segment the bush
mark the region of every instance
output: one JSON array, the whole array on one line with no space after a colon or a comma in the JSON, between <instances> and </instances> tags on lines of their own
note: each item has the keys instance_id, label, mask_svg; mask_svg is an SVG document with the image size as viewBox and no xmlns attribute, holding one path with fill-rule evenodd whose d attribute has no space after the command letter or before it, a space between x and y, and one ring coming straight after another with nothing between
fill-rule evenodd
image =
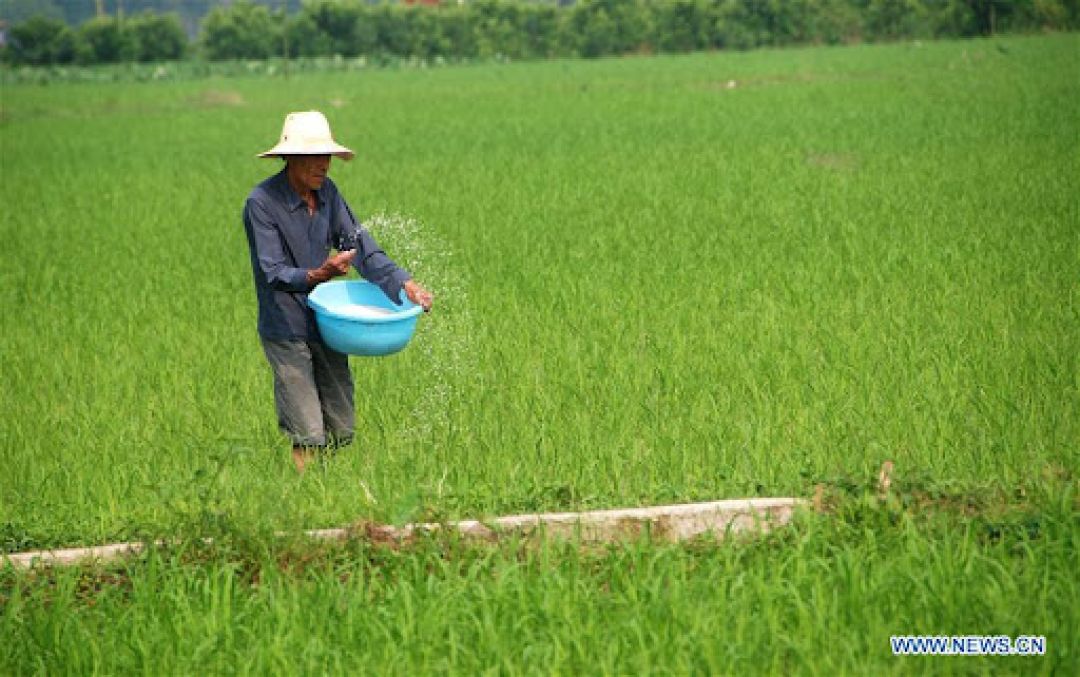
<instances>
[{"instance_id":1,"label":"bush","mask_svg":"<svg viewBox=\"0 0 1080 677\"><path fill-rule=\"evenodd\" d=\"M521 27L524 32L524 56L541 58L554 56L558 55L559 37L559 13L555 6L544 4L524 4L525 12L521 22Z\"/></svg>"},{"instance_id":2,"label":"bush","mask_svg":"<svg viewBox=\"0 0 1080 677\"><path fill-rule=\"evenodd\" d=\"M438 13L441 33L446 49L443 55L449 57L466 58L475 56L477 52L476 30L474 24L474 16L470 8L464 5L451 5L440 8Z\"/></svg>"},{"instance_id":3,"label":"bush","mask_svg":"<svg viewBox=\"0 0 1080 677\"><path fill-rule=\"evenodd\" d=\"M285 44L287 55L291 57L308 57L329 54L333 52L331 42L328 36L320 30L312 16L302 11L289 20L285 29Z\"/></svg>"},{"instance_id":4,"label":"bush","mask_svg":"<svg viewBox=\"0 0 1080 677\"><path fill-rule=\"evenodd\" d=\"M240 0L233 5L226 7L216 7L208 13L202 24L201 42L207 58L214 60L249 58L260 59L282 54L282 21L265 6L255 4L248 0Z\"/></svg>"},{"instance_id":5,"label":"bush","mask_svg":"<svg viewBox=\"0 0 1080 677\"><path fill-rule=\"evenodd\" d=\"M647 52L683 52L707 49L749 49L757 46L985 35L1000 32L1080 29L1080 0L573 0L472 0L410 5L390 0L305 0L299 12L289 18L251 0L237 0L233 4L215 7L203 19L198 40L208 60L261 59L282 54L307 57L330 56L417 57L425 59L486 57L537 58L574 55L590 57ZM37 16L13 27L2 59L18 64L103 63L134 60L157 61L182 58L187 50L186 36L178 15L145 12L122 22L109 17L94 18L73 31L58 20Z\"/></svg>"},{"instance_id":6,"label":"bush","mask_svg":"<svg viewBox=\"0 0 1080 677\"><path fill-rule=\"evenodd\" d=\"M717 48L749 49L757 46L975 35L1004 30L1066 29L1080 27L1080 0L740 0L577 0L571 3L510 0L471 0L430 6L360 0L309 0L288 24L289 55L359 55L434 58L507 57L528 58L576 55L591 57L640 52L681 52ZM203 41L211 58L257 58L281 52L276 39L280 34L272 13L262 7L258 18L248 0L242 0L231 8L214 10L203 23ZM244 38L230 22L248 24L262 21L261 40ZM231 31L218 48L209 34Z\"/></svg>"},{"instance_id":7,"label":"bush","mask_svg":"<svg viewBox=\"0 0 1080 677\"><path fill-rule=\"evenodd\" d=\"M579 3L571 9L565 24L563 43L564 50L578 56L591 57L599 57L612 53L614 49L616 28L605 8L589 3Z\"/></svg>"},{"instance_id":8,"label":"bush","mask_svg":"<svg viewBox=\"0 0 1080 677\"><path fill-rule=\"evenodd\" d=\"M654 10L656 27L656 43L659 51L668 52L687 52L701 49L710 46L715 3L704 0L667 0L658 4Z\"/></svg>"},{"instance_id":9,"label":"bush","mask_svg":"<svg viewBox=\"0 0 1080 677\"><path fill-rule=\"evenodd\" d=\"M125 22L123 28L130 33L135 49L135 58L141 62L174 60L182 58L186 51L188 42L187 37L178 15L173 13L159 14L150 11L146 11L133 17Z\"/></svg>"},{"instance_id":10,"label":"bush","mask_svg":"<svg viewBox=\"0 0 1080 677\"><path fill-rule=\"evenodd\" d=\"M469 6L473 17L473 22L477 55L482 57L501 56L520 57L523 53L524 37L518 23L519 10L515 3L499 0L478 0Z\"/></svg>"},{"instance_id":11,"label":"bush","mask_svg":"<svg viewBox=\"0 0 1080 677\"><path fill-rule=\"evenodd\" d=\"M406 37L405 47L402 56L409 55L424 58L430 58L441 54L442 41L440 27L435 13L422 7L409 7L402 10L398 19L403 25L403 32Z\"/></svg>"},{"instance_id":12,"label":"bush","mask_svg":"<svg viewBox=\"0 0 1080 677\"><path fill-rule=\"evenodd\" d=\"M367 13L375 36L375 43L371 49L371 54L384 55L404 55L408 53L410 38L407 32L402 9L394 5L381 4L375 6Z\"/></svg>"},{"instance_id":13,"label":"bush","mask_svg":"<svg viewBox=\"0 0 1080 677\"><path fill-rule=\"evenodd\" d=\"M75 35L64 23L58 20L37 16L12 27L6 51L6 60L19 64L40 65L71 62L75 55Z\"/></svg>"},{"instance_id":14,"label":"bush","mask_svg":"<svg viewBox=\"0 0 1080 677\"><path fill-rule=\"evenodd\" d=\"M321 40L316 40L325 47L321 54L339 54L345 56L355 56L372 47L374 40L363 41L360 30L361 6L356 4L347 4L330 0L319 0L303 7L300 15L308 17L320 35Z\"/></svg>"},{"instance_id":15,"label":"bush","mask_svg":"<svg viewBox=\"0 0 1080 677\"><path fill-rule=\"evenodd\" d=\"M118 20L106 16L93 18L82 25L79 30L76 46L76 60L80 63L114 63L134 60L137 50L137 46L130 32L125 29Z\"/></svg>"}]
</instances>

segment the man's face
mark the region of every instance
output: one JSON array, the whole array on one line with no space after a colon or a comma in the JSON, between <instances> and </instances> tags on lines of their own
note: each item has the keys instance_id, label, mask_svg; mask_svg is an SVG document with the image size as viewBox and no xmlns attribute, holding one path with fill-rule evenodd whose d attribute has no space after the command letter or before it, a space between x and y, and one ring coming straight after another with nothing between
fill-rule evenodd
<instances>
[{"instance_id":1,"label":"man's face","mask_svg":"<svg viewBox=\"0 0 1080 677\"><path fill-rule=\"evenodd\" d=\"M318 190L327 176L331 159L331 155L297 155L288 157L288 170L295 183L302 187L312 191Z\"/></svg>"}]
</instances>

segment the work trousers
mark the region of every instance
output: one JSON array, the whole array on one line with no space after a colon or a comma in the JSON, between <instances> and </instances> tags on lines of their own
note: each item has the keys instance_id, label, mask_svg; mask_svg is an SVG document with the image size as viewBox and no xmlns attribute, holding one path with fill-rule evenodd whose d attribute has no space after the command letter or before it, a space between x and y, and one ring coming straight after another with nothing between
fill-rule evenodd
<instances>
[{"instance_id":1,"label":"work trousers","mask_svg":"<svg viewBox=\"0 0 1080 677\"><path fill-rule=\"evenodd\" d=\"M313 447L342 446L351 443L355 426L354 387L347 355L334 351L318 340L311 341L299 340L273 341L262 338L262 347L273 372L275 404L279 425L295 446Z\"/></svg>"}]
</instances>

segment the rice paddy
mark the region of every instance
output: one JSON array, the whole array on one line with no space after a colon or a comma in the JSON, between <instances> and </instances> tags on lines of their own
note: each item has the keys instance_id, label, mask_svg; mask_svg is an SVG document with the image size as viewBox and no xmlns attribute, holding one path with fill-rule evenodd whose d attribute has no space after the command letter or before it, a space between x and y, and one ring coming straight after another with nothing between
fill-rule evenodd
<instances>
[{"instance_id":1,"label":"rice paddy","mask_svg":"<svg viewBox=\"0 0 1080 677\"><path fill-rule=\"evenodd\" d=\"M1078 473L1080 469L1080 40L1073 34L985 40L649 57L130 82L3 84L0 118L2 229L0 376L0 551L164 537L179 540L121 564L23 572L0 568L0 673L688 673L1072 673L1080 661ZM437 296L409 348L387 359L354 359L358 429L354 444L300 477L274 421L271 377L255 335L255 300L240 213L249 189L279 166L253 156L274 144L287 111L321 109L357 160L332 164L331 176L379 242ZM697 501L750 496L817 497L792 526L760 538L672 545L641 540L604 548L428 539L401 550L364 539L325 545L273 534L369 521L391 523ZM1045 635L1046 656L893 657L890 635ZM880 494L877 473L886 460L895 463L891 491Z\"/></svg>"}]
</instances>

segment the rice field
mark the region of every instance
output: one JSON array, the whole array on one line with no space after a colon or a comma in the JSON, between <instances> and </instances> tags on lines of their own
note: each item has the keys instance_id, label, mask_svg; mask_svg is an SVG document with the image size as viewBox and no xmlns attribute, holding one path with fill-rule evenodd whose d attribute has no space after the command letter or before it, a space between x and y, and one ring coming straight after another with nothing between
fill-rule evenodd
<instances>
[{"instance_id":1,"label":"rice field","mask_svg":"<svg viewBox=\"0 0 1080 677\"><path fill-rule=\"evenodd\" d=\"M1080 498L1080 39L1072 34L983 40L689 55L132 82L3 84L0 100L0 224L5 263L0 269L0 552L161 537L180 540L121 564L0 574L0 673L720 673L1073 673L1080 664ZM384 248L437 295L408 349L387 359L353 359L359 426L353 446L299 477L274 420L271 378L255 333L255 300L240 212L249 189L279 166L254 156L274 144L287 111L321 109L357 160L333 164L332 178ZM272 534L370 521L392 523L762 496L817 496L817 507L768 537L669 545L644 540L601 548L511 542L484 546L438 537L399 550L364 540L324 545ZM1046 656L893 657L890 635L1045 635ZM878 496L877 471L887 459L896 463L890 495Z\"/></svg>"}]
</instances>

